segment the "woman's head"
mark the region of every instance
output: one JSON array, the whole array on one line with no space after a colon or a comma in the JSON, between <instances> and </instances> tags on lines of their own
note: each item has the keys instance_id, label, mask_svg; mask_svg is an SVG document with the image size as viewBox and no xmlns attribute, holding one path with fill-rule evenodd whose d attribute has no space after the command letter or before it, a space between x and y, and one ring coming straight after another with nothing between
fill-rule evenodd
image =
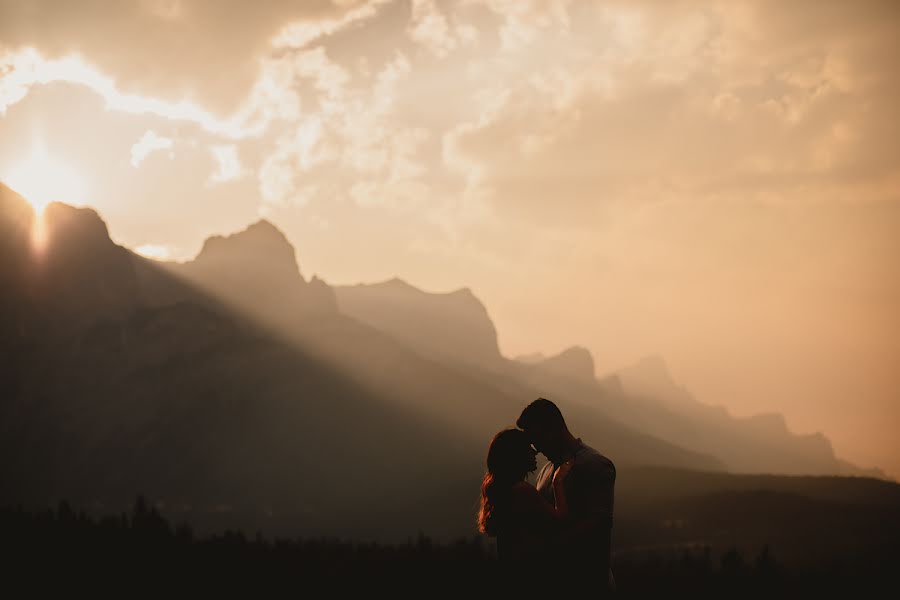
<instances>
[{"instance_id":1,"label":"woman's head","mask_svg":"<svg viewBox=\"0 0 900 600\"><path fill-rule=\"evenodd\" d=\"M506 429L495 435L489 446L487 457L487 471L482 482L480 510L478 516L478 527L481 532L492 536L497 534L502 519L498 519L498 509L501 516L508 503L513 484L524 479L528 473L536 469L536 453L525 433L517 429Z\"/></svg>"},{"instance_id":2,"label":"woman's head","mask_svg":"<svg viewBox=\"0 0 900 600\"><path fill-rule=\"evenodd\" d=\"M528 473L536 469L536 452L532 446L529 437L523 431L516 429L506 429L496 434L490 443L487 456L487 465L488 473L492 474L495 479L512 482L523 479Z\"/></svg>"}]
</instances>

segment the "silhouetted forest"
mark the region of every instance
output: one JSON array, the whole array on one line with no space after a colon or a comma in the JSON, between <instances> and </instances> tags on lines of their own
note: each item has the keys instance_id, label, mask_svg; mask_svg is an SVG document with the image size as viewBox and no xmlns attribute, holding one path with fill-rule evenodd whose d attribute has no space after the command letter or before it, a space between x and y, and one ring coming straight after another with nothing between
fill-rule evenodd
<instances>
[{"instance_id":1,"label":"silhouetted forest","mask_svg":"<svg viewBox=\"0 0 900 600\"><path fill-rule=\"evenodd\" d=\"M56 508L30 512L21 507L0 509L0 525L5 537L8 574L38 587L64 582L92 589L109 585L121 590L172 589L173 584L206 590L247 588L258 592L272 587L287 593L315 590L371 592L378 589L440 596L451 591L476 593L516 586L534 589L558 584L540 578L545 570L534 564L534 581L511 580L499 569L491 540L475 535L448 543L437 543L424 534L400 544L359 543L336 538L275 538L233 530L199 538L188 524L171 525L142 495L137 497L130 512L94 518L62 501ZM815 564L787 564L780 559L778 549L766 544L751 552L686 543L617 553L614 557L614 569L620 597L655 597L661 594L689 593L693 597L752 597L826 596L897 587L892 574L898 566L897 554L871 549L843 557L836 556Z\"/></svg>"}]
</instances>

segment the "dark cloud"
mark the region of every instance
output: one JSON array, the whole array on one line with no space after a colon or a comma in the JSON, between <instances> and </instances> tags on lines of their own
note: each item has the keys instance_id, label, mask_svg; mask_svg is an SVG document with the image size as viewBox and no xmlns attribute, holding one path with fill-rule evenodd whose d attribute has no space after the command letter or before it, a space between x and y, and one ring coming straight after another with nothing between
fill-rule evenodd
<instances>
[{"instance_id":1,"label":"dark cloud","mask_svg":"<svg viewBox=\"0 0 900 600\"><path fill-rule=\"evenodd\" d=\"M287 23L300 20L315 22L338 18L364 4L364 0L339 2L327 0L245 2L241 0L74 0L0 0L0 49L12 50L27 46L35 47L49 58L76 51L105 73L114 77L123 91L178 100L187 96L210 109L223 113L232 110L250 88L258 73L258 60L268 49L269 39Z\"/></svg>"}]
</instances>

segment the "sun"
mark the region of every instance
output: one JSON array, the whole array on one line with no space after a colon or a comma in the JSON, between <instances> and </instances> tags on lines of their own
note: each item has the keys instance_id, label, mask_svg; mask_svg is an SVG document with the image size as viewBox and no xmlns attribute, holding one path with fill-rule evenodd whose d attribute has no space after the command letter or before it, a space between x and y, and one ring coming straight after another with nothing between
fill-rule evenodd
<instances>
[{"instance_id":1,"label":"sun","mask_svg":"<svg viewBox=\"0 0 900 600\"><path fill-rule=\"evenodd\" d=\"M41 142L35 142L29 156L5 169L0 179L28 201L39 216L48 204L54 201L60 201L69 204L81 204L85 202L86 189L83 177L73 168L49 154Z\"/></svg>"}]
</instances>

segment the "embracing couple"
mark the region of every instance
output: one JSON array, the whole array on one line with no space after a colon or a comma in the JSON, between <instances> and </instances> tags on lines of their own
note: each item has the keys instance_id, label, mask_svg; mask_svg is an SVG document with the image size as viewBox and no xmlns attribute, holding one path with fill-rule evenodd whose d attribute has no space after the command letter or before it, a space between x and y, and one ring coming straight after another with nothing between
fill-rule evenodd
<instances>
[{"instance_id":1,"label":"embracing couple","mask_svg":"<svg viewBox=\"0 0 900 600\"><path fill-rule=\"evenodd\" d=\"M488 448L487 469L482 485L478 523L480 531L497 539L498 557L509 573L517 577L533 575L533 579L553 578L595 595L604 595L616 589L610 566L610 550L616 469L612 461L584 443L570 432L558 407L550 400L539 398L526 407L517 421L518 429L506 429L495 435ZM538 451L548 458L533 486L527 479L528 475L537 469L536 455ZM550 565L563 567L563 574Z\"/></svg>"}]
</instances>

